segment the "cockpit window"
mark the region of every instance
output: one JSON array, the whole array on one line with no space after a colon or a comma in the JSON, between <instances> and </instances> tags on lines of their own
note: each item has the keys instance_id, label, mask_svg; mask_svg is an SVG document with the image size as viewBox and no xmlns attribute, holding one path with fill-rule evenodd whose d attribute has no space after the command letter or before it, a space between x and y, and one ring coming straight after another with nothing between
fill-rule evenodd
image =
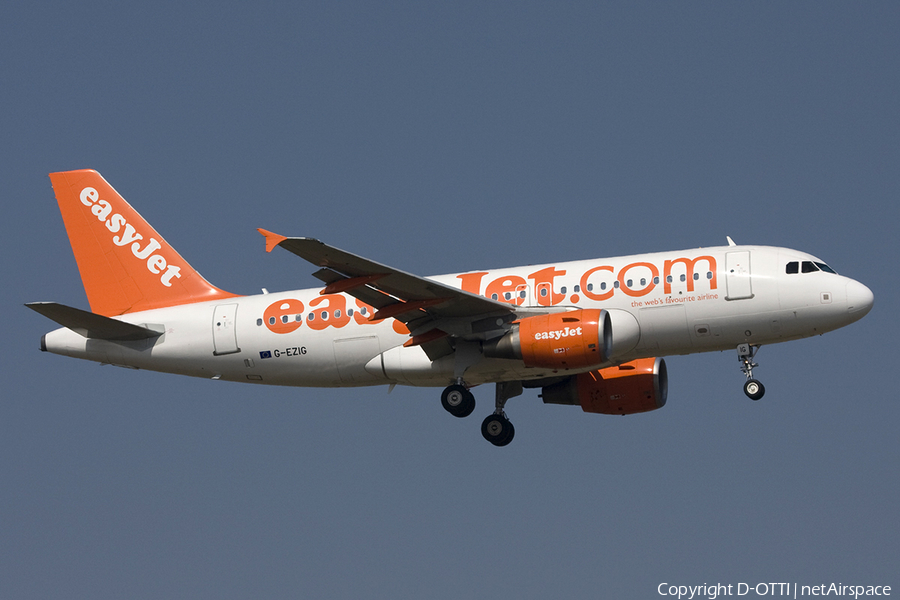
<instances>
[{"instance_id":1,"label":"cockpit window","mask_svg":"<svg viewBox=\"0 0 900 600\"><path fill-rule=\"evenodd\" d=\"M822 271L827 273L836 274L834 270L826 264L821 262L815 261L791 261L786 264L785 270L786 274L796 274L799 272L806 273L810 273Z\"/></svg>"},{"instance_id":2,"label":"cockpit window","mask_svg":"<svg viewBox=\"0 0 900 600\"><path fill-rule=\"evenodd\" d=\"M815 265L819 267L822 271L833 274L838 274L833 269L826 264L821 262L816 262Z\"/></svg>"},{"instance_id":3,"label":"cockpit window","mask_svg":"<svg viewBox=\"0 0 900 600\"><path fill-rule=\"evenodd\" d=\"M819 269L813 262L809 261L802 261L802 273L809 273L818 271Z\"/></svg>"}]
</instances>

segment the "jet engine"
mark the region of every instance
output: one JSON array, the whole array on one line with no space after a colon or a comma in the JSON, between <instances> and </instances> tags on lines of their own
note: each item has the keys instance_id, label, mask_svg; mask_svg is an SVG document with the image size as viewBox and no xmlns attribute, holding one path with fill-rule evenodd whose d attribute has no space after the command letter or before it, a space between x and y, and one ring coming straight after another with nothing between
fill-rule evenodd
<instances>
[{"instance_id":1,"label":"jet engine","mask_svg":"<svg viewBox=\"0 0 900 600\"><path fill-rule=\"evenodd\" d=\"M559 369L574 369L599 365L607 361L612 345L612 332L610 316L605 309L585 309L527 317L516 321L508 334L483 346L486 357L517 359L523 360L526 366Z\"/></svg>"},{"instance_id":2,"label":"jet engine","mask_svg":"<svg viewBox=\"0 0 900 600\"><path fill-rule=\"evenodd\" d=\"M580 405L585 412L624 415L652 411L665 405L667 397L667 372L664 360L660 358L648 358L636 360L616 366L579 374L542 388L542 398L544 403L557 404Z\"/></svg>"}]
</instances>

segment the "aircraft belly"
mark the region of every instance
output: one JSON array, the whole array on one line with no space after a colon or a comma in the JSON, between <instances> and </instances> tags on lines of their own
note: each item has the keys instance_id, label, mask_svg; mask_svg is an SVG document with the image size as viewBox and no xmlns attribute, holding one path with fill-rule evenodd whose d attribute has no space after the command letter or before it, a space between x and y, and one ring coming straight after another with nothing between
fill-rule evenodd
<instances>
[{"instance_id":1,"label":"aircraft belly","mask_svg":"<svg viewBox=\"0 0 900 600\"><path fill-rule=\"evenodd\" d=\"M419 346L409 347L397 346L370 360L365 369L374 376L384 377L381 383L393 382L403 385L433 387L446 386L455 380L455 357L450 355L431 361ZM527 367L519 360L492 358L481 358L478 362L466 369L464 376L467 384L472 385L503 381L540 379L557 376L569 372L573 374L590 369L562 371L545 368ZM604 364L593 366L597 368L608 365Z\"/></svg>"}]
</instances>

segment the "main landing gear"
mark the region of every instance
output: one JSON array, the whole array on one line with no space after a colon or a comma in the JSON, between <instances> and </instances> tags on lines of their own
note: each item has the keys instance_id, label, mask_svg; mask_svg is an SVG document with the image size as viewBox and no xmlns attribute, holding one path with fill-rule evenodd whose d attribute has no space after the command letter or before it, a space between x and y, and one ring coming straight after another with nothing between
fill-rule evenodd
<instances>
[{"instance_id":1,"label":"main landing gear","mask_svg":"<svg viewBox=\"0 0 900 600\"><path fill-rule=\"evenodd\" d=\"M752 369L760 365L752 361L760 347L745 343L738 345L737 349L738 357L742 364L741 370L745 375L748 378L743 387L744 393L752 400L756 401L763 397L765 393L765 388L761 382L753 378Z\"/></svg>"},{"instance_id":2,"label":"main landing gear","mask_svg":"<svg viewBox=\"0 0 900 600\"><path fill-rule=\"evenodd\" d=\"M503 410L508 399L519 395L524 391L521 382L501 382L496 384L495 395L495 412L484 419L481 428L482 434L486 440L499 447L505 446L511 442L515 433L515 429ZM454 416L462 418L471 414L475 407L475 398L462 381L458 382L445 388L441 396L441 402L443 407Z\"/></svg>"},{"instance_id":3,"label":"main landing gear","mask_svg":"<svg viewBox=\"0 0 900 600\"><path fill-rule=\"evenodd\" d=\"M475 406L475 399L473 394L460 382L459 383L451 385L444 389L441 396L441 402L444 409L454 416L460 418L468 417L474 410Z\"/></svg>"},{"instance_id":4,"label":"main landing gear","mask_svg":"<svg viewBox=\"0 0 900 600\"><path fill-rule=\"evenodd\" d=\"M508 399L522 394L523 390L522 382L517 381L511 382L497 382L495 390L495 412L484 419L481 429L483 437L496 446L501 447L510 443L514 437L515 429L503 410Z\"/></svg>"}]
</instances>

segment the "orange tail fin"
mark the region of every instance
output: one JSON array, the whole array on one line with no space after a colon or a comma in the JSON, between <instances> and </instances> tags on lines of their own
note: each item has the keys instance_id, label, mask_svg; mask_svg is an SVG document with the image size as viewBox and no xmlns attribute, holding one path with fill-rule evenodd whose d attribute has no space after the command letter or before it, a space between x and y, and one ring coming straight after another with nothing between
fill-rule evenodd
<instances>
[{"instance_id":1,"label":"orange tail fin","mask_svg":"<svg viewBox=\"0 0 900 600\"><path fill-rule=\"evenodd\" d=\"M169 306L234 297L234 295L212 286L177 253L95 170L79 170L49 174L92 311L105 317Z\"/></svg>"}]
</instances>

